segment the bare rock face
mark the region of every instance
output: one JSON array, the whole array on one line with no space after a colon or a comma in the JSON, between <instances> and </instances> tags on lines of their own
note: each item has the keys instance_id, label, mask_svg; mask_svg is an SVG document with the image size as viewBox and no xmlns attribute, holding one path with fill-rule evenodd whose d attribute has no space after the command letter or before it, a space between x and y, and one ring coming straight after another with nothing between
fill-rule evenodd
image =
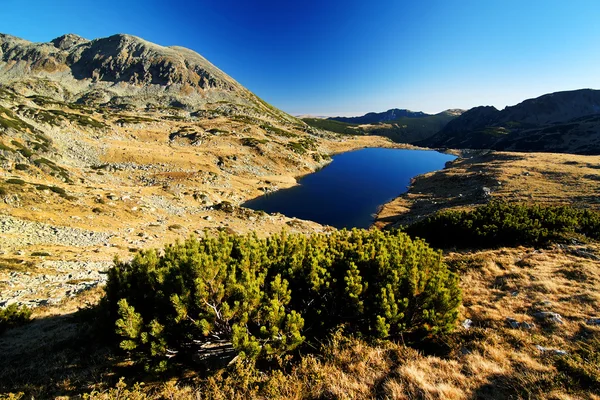
<instances>
[{"instance_id":1,"label":"bare rock face","mask_svg":"<svg viewBox=\"0 0 600 400\"><path fill-rule=\"evenodd\" d=\"M52 40L51 43L57 48L62 50L66 50L80 44L89 43L89 41L77 35L71 34L66 34Z\"/></svg>"},{"instance_id":2,"label":"bare rock face","mask_svg":"<svg viewBox=\"0 0 600 400\"><path fill-rule=\"evenodd\" d=\"M233 81L197 53L191 52L184 53L176 48L171 48L159 46L130 35L115 35L107 38L98 39L81 46L76 45L66 49L69 53L68 62L75 78L116 83L123 82L133 85L157 85L168 86L176 84L183 85L189 85L193 90L206 89L219 89L231 91L238 89Z\"/></svg>"}]
</instances>

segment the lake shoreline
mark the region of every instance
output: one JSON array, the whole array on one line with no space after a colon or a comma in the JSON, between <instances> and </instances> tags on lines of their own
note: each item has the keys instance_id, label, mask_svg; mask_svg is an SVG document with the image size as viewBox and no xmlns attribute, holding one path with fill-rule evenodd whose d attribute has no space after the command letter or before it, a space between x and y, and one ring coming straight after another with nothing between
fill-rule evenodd
<instances>
[{"instance_id":1,"label":"lake shoreline","mask_svg":"<svg viewBox=\"0 0 600 400\"><path fill-rule=\"evenodd\" d=\"M278 213L292 217L338 228L370 228L378 209L407 188L414 177L425 172L443 168L446 162L452 160L456 156L413 146L389 146L387 147L367 147L339 153L334 156L338 162L329 164L315 173L305 175L296 181L296 185L260 196L241 204L242 207L273 213Z\"/></svg>"}]
</instances>

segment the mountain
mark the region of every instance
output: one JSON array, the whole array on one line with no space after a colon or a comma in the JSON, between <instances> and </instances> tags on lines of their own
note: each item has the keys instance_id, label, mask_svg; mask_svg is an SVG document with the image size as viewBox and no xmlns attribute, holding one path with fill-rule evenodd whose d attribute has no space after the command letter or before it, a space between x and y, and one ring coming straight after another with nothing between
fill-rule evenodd
<instances>
[{"instance_id":1,"label":"mountain","mask_svg":"<svg viewBox=\"0 0 600 400\"><path fill-rule=\"evenodd\" d=\"M475 107L450 122L435 135L417 144L429 147L490 149L524 151L565 152L579 154L600 154L600 90L583 89L547 94L537 98L526 100L516 105L500 110L490 106Z\"/></svg>"},{"instance_id":2,"label":"mountain","mask_svg":"<svg viewBox=\"0 0 600 400\"><path fill-rule=\"evenodd\" d=\"M412 118L429 116L422 112L415 112L404 109L391 109L380 113L371 112L362 116L352 117L332 117L328 119L351 124L372 124L397 120L404 117Z\"/></svg>"},{"instance_id":3,"label":"mountain","mask_svg":"<svg viewBox=\"0 0 600 400\"><path fill-rule=\"evenodd\" d=\"M0 34L0 82L17 93L25 96L36 95L48 96L56 100L77 104L110 106L124 109L133 108L173 107L190 110L209 107L214 104L229 105L232 113L264 114L288 121L299 122L292 117L268 105L200 55L183 47L164 47L131 35L119 34L104 38L90 40L71 34L61 36L48 43L33 43L5 34Z\"/></svg>"},{"instance_id":4,"label":"mountain","mask_svg":"<svg viewBox=\"0 0 600 400\"><path fill-rule=\"evenodd\" d=\"M360 135L375 135L387 137L397 143L412 143L423 140L437 133L449 122L461 114L464 110L452 109L433 115L424 113L398 109L393 109L382 113L370 113L360 117L338 117L325 119L311 118L302 118L308 125L338 133Z\"/></svg>"}]
</instances>

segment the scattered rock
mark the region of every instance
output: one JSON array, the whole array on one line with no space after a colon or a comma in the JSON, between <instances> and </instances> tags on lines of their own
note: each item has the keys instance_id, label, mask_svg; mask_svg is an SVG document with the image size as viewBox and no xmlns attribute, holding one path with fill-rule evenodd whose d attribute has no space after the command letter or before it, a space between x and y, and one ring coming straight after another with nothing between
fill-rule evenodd
<instances>
[{"instance_id":1,"label":"scattered rock","mask_svg":"<svg viewBox=\"0 0 600 400\"><path fill-rule=\"evenodd\" d=\"M509 326L513 329L517 329L519 328L521 324L516 320L512 318L508 317L507 316L506 320Z\"/></svg>"},{"instance_id":2,"label":"scattered rock","mask_svg":"<svg viewBox=\"0 0 600 400\"><path fill-rule=\"evenodd\" d=\"M468 330L469 329L470 329L473 323L474 322L470 319L465 319L462 324L463 328Z\"/></svg>"},{"instance_id":3,"label":"scattered rock","mask_svg":"<svg viewBox=\"0 0 600 400\"><path fill-rule=\"evenodd\" d=\"M543 312L537 312L533 314L534 317L541 320L558 324L564 324L564 322L561 315L557 313L553 312L545 311Z\"/></svg>"},{"instance_id":4,"label":"scattered rock","mask_svg":"<svg viewBox=\"0 0 600 400\"><path fill-rule=\"evenodd\" d=\"M108 233L92 231L64 226L55 226L39 222L32 222L8 216L0 216L0 244L4 246L16 247L21 245L26 242L30 244L44 244L82 247L99 245L108 241L113 235ZM25 253L17 254L22 255Z\"/></svg>"},{"instance_id":5,"label":"scattered rock","mask_svg":"<svg viewBox=\"0 0 600 400\"><path fill-rule=\"evenodd\" d=\"M548 348L538 345L534 346L542 353L544 354L548 353L552 355L554 355L563 356L568 354L567 351L558 349L552 349Z\"/></svg>"}]
</instances>

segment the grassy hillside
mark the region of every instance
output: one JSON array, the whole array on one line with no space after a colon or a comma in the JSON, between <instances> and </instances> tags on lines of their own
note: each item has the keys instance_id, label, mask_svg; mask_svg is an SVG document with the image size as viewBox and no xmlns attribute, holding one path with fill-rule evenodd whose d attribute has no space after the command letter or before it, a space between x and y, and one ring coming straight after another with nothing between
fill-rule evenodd
<instances>
[{"instance_id":1,"label":"grassy hillside","mask_svg":"<svg viewBox=\"0 0 600 400\"><path fill-rule=\"evenodd\" d=\"M337 121L328 119L314 118L303 118L302 120L309 125L316 128L320 129L329 130L327 131L343 134L353 135L357 135L364 134L364 131L356 125Z\"/></svg>"},{"instance_id":2,"label":"grassy hillside","mask_svg":"<svg viewBox=\"0 0 600 400\"><path fill-rule=\"evenodd\" d=\"M402 143L414 143L428 138L432 136L442 129L448 122L456 117L445 113L422 117L404 117L390 122L364 126L360 126L365 132L371 135L377 135L387 137L395 142Z\"/></svg>"}]
</instances>

